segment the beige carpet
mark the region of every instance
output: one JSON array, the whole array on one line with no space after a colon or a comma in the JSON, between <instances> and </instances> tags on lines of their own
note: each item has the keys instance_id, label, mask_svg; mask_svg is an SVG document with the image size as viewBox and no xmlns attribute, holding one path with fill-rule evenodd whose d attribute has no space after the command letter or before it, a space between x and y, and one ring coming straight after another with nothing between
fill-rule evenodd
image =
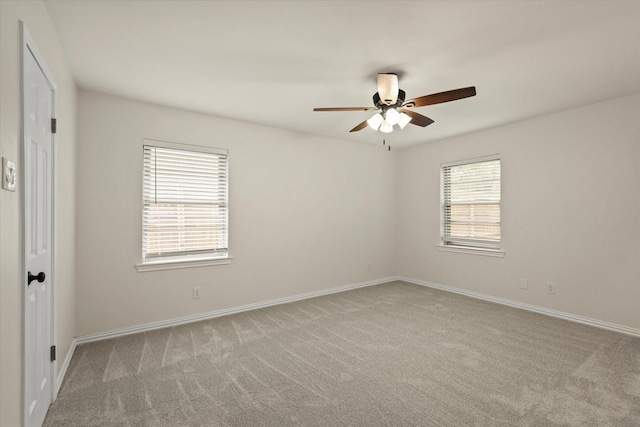
<instances>
[{"instance_id":1,"label":"beige carpet","mask_svg":"<svg viewBox=\"0 0 640 427\"><path fill-rule=\"evenodd\" d=\"M588 426L640 426L640 339L402 282L394 282L166 329L83 345L76 350L57 401L50 407L45 426L429 426L532 426L555 425Z\"/></svg>"}]
</instances>

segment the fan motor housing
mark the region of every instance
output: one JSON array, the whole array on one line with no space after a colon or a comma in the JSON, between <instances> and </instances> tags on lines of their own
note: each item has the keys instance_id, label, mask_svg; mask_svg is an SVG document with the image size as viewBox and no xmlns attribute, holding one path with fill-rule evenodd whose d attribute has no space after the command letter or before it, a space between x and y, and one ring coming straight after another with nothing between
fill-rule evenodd
<instances>
[{"instance_id":1,"label":"fan motor housing","mask_svg":"<svg viewBox=\"0 0 640 427\"><path fill-rule=\"evenodd\" d=\"M389 105L383 102L382 101L378 92L373 95L373 102L375 107L381 109L385 110L392 107L401 107L405 99L406 94L404 90L399 89L396 103L392 105Z\"/></svg>"}]
</instances>

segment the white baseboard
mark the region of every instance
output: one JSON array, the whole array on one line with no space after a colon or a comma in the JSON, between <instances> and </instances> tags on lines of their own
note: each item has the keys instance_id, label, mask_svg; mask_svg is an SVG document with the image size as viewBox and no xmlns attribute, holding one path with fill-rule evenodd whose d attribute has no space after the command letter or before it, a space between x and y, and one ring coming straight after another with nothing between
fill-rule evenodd
<instances>
[{"instance_id":1,"label":"white baseboard","mask_svg":"<svg viewBox=\"0 0 640 427\"><path fill-rule=\"evenodd\" d=\"M523 303L479 293L435 283L412 278L400 276L395 279L400 280L410 283L459 294L482 300L496 303L533 312L567 320L600 328L610 330L632 336L640 337L640 329L638 329L622 325L607 322L563 312Z\"/></svg>"},{"instance_id":2,"label":"white baseboard","mask_svg":"<svg viewBox=\"0 0 640 427\"><path fill-rule=\"evenodd\" d=\"M77 345L102 340L169 327L190 323L236 313L244 312L340 292L370 286L396 281L402 281L458 294L558 318L618 332L640 338L640 329L625 326L540 307L457 288L402 276L393 276L365 282L362 282L276 299L189 316L151 323L100 333L87 335L74 338L61 369L57 376L56 397L60 388Z\"/></svg>"},{"instance_id":3,"label":"white baseboard","mask_svg":"<svg viewBox=\"0 0 640 427\"><path fill-rule=\"evenodd\" d=\"M58 373L56 380L54 399L53 398L54 402L59 392L65 376L68 369L74 353L76 348L78 344L78 339L74 338L70 347L67 353L61 368Z\"/></svg>"},{"instance_id":4,"label":"white baseboard","mask_svg":"<svg viewBox=\"0 0 640 427\"><path fill-rule=\"evenodd\" d=\"M76 345L133 334L190 323L236 313L254 310L320 296L341 292L358 288L376 285L393 281L399 279L396 277L388 277L369 281L356 283L322 290L250 304L188 316L145 324L111 331L77 337L74 341L74 350Z\"/></svg>"},{"instance_id":5,"label":"white baseboard","mask_svg":"<svg viewBox=\"0 0 640 427\"><path fill-rule=\"evenodd\" d=\"M58 377L58 388L61 383L76 346L81 344L164 328L170 327L242 312L288 303L301 300L394 281L399 280L415 284L471 297L533 312L605 329L614 331L633 336L640 337L640 329L630 327L576 315L497 297L413 278L401 276L393 276L370 281L362 282L271 300L220 310L156 322L110 331L82 336L75 338L66 358Z\"/></svg>"}]
</instances>

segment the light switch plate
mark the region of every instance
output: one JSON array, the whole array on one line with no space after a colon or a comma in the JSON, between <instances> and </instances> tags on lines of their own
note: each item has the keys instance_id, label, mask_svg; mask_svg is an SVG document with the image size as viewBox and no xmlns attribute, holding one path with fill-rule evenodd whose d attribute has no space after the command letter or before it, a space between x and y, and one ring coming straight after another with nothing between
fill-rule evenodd
<instances>
[{"instance_id":1,"label":"light switch plate","mask_svg":"<svg viewBox=\"0 0 640 427\"><path fill-rule=\"evenodd\" d=\"M14 162L2 157L2 188L9 191L15 191L16 187L17 176L17 172L16 167Z\"/></svg>"}]
</instances>

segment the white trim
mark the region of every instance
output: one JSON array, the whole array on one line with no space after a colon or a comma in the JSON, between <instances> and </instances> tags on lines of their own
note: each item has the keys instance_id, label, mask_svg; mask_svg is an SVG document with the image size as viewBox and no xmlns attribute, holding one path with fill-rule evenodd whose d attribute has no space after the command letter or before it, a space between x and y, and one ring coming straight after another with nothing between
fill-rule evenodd
<instances>
[{"instance_id":1,"label":"white trim","mask_svg":"<svg viewBox=\"0 0 640 427\"><path fill-rule=\"evenodd\" d=\"M635 328L585 317L532 305L479 293L435 283L412 278L401 276L396 280L401 280L410 283L423 286L459 294L474 298L529 311L595 327L609 330L637 337L640 337L640 329Z\"/></svg>"},{"instance_id":2,"label":"white trim","mask_svg":"<svg viewBox=\"0 0 640 427\"><path fill-rule=\"evenodd\" d=\"M501 250L478 248L467 247L452 245L437 245L436 248L441 251L445 252L449 252L469 254L486 256L495 257L505 257L505 252Z\"/></svg>"},{"instance_id":3,"label":"white trim","mask_svg":"<svg viewBox=\"0 0 640 427\"><path fill-rule=\"evenodd\" d=\"M135 266L138 272L145 272L163 270L188 268L221 265L227 265L231 264L233 257L226 257L222 258L202 259L194 259L190 260L186 259L182 260L175 260L171 261L160 258L160 261L139 263Z\"/></svg>"},{"instance_id":4,"label":"white trim","mask_svg":"<svg viewBox=\"0 0 640 427\"><path fill-rule=\"evenodd\" d=\"M78 337L76 339L78 345L96 341L119 337L137 333L145 332L163 328L171 327L232 314L278 305L331 294L350 290L358 288L371 286L399 280L397 277L388 277L370 281L362 282L291 296L224 309L217 310L210 312L146 324Z\"/></svg>"},{"instance_id":5,"label":"white trim","mask_svg":"<svg viewBox=\"0 0 640 427\"><path fill-rule=\"evenodd\" d=\"M159 147L179 150L183 150L208 153L215 154L224 155L228 156L230 150L221 148L200 145L188 144L167 141L159 140L148 138L143 138L143 145L150 145Z\"/></svg>"},{"instance_id":6,"label":"white trim","mask_svg":"<svg viewBox=\"0 0 640 427\"><path fill-rule=\"evenodd\" d=\"M57 257L56 242L57 230L56 199L57 201L56 192L57 150L57 141L56 134L52 134L52 150L51 193L51 226L51 264L51 314L51 346L56 346L57 352L57 314L56 310L57 304L57 296L56 263ZM57 399L57 388L55 382L57 375L57 369L58 361L51 362L52 366L51 379L52 395L51 404ZM56 90L52 90L52 117L55 117L55 112Z\"/></svg>"},{"instance_id":7,"label":"white trim","mask_svg":"<svg viewBox=\"0 0 640 427\"><path fill-rule=\"evenodd\" d=\"M479 163L497 160L501 160L501 153L489 155L474 158L466 159L455 161L441 163L441 168L458 166L475 163Z\"/></svg>"},{"instance_id":8,"label":"white trim","mask_svg":"<svg viewBox=\"0 0 640 427\"><path fill-rule=\"evenodd\" d=\"M69 349L65 358L62 366L57 376L55 387L55 391L56 397L59 392L65 376L69 367L71 361L78 343L78 339L74 338Z\"/></svg>"}]
</instances>

